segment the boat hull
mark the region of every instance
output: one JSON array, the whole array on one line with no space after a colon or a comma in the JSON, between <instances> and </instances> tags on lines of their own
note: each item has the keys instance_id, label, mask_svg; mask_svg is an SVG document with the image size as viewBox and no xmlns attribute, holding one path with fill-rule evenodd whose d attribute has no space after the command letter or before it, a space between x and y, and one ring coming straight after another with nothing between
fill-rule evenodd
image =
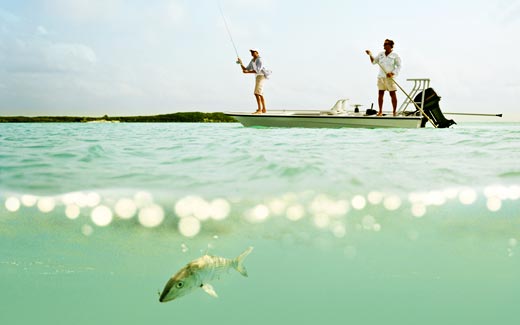
<instances>
[{"instance_id":1,"label":"boat hull","mask_svg":"<svg viewBox=\"0 0 520 325\"><path fill-rule=\"evenodd\" d=\"M290 115L278 114L258 114L258 115L247 113L225 113L226 115L231 116L246 127L289 127L312 128L420 128L421 117L415 116L381 116L383 117L361 115L357 116L349 115L310 115L294 114Z\"/></svg>"}]
</instances>

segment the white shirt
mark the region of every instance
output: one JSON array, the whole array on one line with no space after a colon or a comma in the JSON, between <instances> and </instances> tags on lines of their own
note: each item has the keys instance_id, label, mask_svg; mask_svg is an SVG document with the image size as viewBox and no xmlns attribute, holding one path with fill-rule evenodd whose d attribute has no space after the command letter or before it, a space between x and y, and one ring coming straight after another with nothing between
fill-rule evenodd
<instances>
[{"instance_id":1,"label":"white shirt","mask_svg":"<svg viewBox=\"0 0 520 325\"><path fill-rule=\"evenodd\" d=\"M255 71L256 75L264 75L267 79L271 73L271 71L269 70L264 66L262 61L260 57L259 57L255 59L257 60L252 59L246 68L246 70L251 70Z\"/></svg>"},{"instance_id":2,"label":"white shirt","mask_svg":"<svg viewBox=\"0 0 520 325\"><path fill-rule=\"evenodd\" d=\"M384 70L380 69L378 76L378 78L386 78L386 73L390 73L390 72L394 73L394 76L397 76L401 68L401 60L397 53L392 51L390 54L386 55L384 51L378 54L374 59L373 64L380 63Z\"/></svg>"}]
</instances>

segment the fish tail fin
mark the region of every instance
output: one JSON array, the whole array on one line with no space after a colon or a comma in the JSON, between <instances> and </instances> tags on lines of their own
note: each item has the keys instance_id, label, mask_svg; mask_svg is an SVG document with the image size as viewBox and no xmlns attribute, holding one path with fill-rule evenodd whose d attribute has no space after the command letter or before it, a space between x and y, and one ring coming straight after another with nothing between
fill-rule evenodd
<instances>
[{"instance_id":1,"label":"fish tail fin","mask_svg":"<svg viewBox=\"0 0 520 325\"><path fill-rule=\"evenodd\" d=\"M234 266L237 271L241 274L246 277L248 276L247 271L244 265L243 264L244 259L253 251L253 247L248 247L245 251L238 256L234 261Z\"/></svg>"}]
</instances>

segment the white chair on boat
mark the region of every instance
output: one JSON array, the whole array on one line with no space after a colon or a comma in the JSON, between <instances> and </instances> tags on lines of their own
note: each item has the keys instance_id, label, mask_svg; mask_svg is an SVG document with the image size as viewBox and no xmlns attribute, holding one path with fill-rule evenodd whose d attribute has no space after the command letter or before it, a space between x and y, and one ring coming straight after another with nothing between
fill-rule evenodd
<instances>
[{"instance_id":1,"label":"white chair on boat","mask_svg":"<svg viewBox=\"0 0 520 325\"><path fill-rule=\"evenodd\" d=\"M347 103L348 99L339 99L334 105L329 112L330 116L331 115L343 114L347 112L346 107L348 106Z\"/></svg>"}]
</instances>

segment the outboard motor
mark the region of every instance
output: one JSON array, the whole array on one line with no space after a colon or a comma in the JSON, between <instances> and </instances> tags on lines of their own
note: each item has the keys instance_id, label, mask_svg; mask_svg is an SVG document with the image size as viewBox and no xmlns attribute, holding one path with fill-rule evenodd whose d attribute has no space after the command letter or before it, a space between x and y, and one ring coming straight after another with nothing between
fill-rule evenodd
<instances>
[{"instance_id":1,"label":"outboard motor","mask_svg":"<svg viewBox=\"0 0 520 325\"><path fill-rule=\"evenodd\" d=\"M424 107L421 107L426 115L427 115L438 128L447 128L456 123L453 119L446 119L441 110L439 104L440 98L432 88L428 88L424 90ZM423 91L414 98L414 102L420 107L422 101ZM428 121L429 120L424 116L421 122L421 127L425 127L425 126Z\"/></svg>"}]
</instances>

